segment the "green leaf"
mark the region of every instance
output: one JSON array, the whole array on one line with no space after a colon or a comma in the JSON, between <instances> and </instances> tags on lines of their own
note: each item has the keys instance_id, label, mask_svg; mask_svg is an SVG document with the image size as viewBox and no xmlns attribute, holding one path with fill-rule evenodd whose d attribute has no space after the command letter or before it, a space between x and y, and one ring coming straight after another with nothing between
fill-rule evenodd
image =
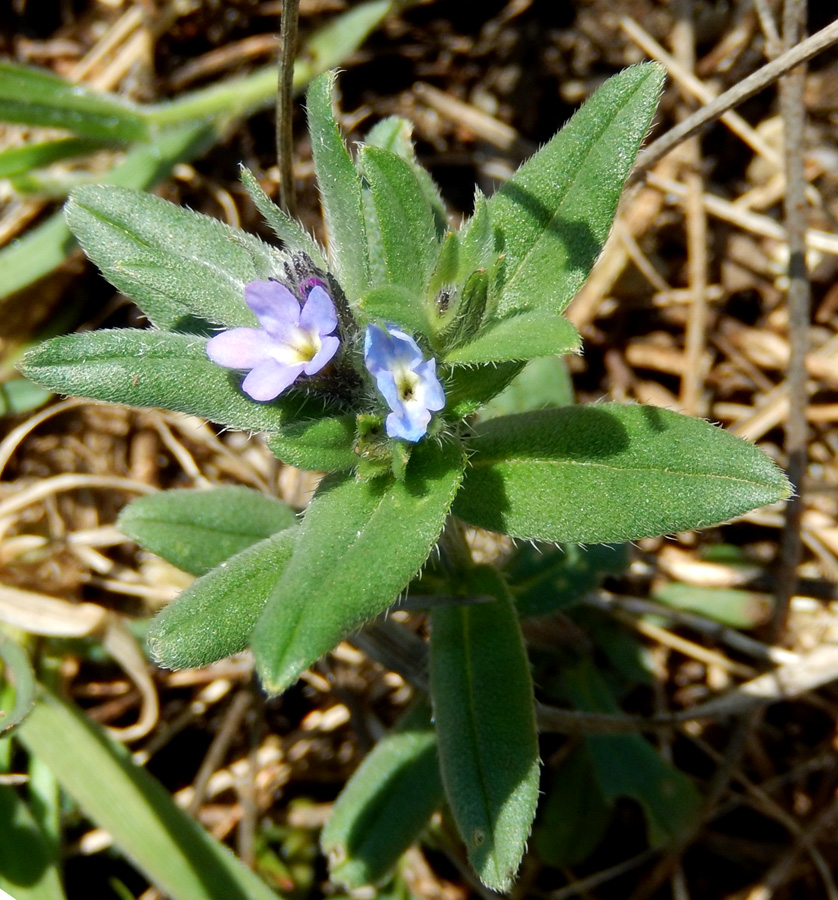
<instances>
[{"instance_id":1,"label":"green leaf","mask_svg":"<svg viewBox=\"0 0 838 900\"><path fill-rule=\"evenodd\" d=\"M654 407L601 404L541 411L493 419L477 426L471 444L470 464L453 512L473 525L523 538L560 542L613 543L707 526L727 521L752 509L787 498L791 489L783 473L758 448L708 423Z\"/></svg>"},{"instance_id":2,"label":"green leaf","mask_svg":"<svg viewBox=\"0 0 838 900\"><path fill-rule=\"evenodd\" d=\"M442 237L439 255L426 292L427 297L435 303L436 318L441 320L441 327L437 330L445 330L447 304L456 288L458 280L460 265L460 246L458 232L450 231ZM442 290L446 290L445 305L439 304L439 295Z\"/></svg>"},{"instance_id":3,"label":"green leaf","mask_svg":"<svg viewBox=\"0 0 838 900\"><path fill-rule=\"evenodd\" d=\"M305 416L314 418L324 415L325 409L320 401L292 391L269 403L259 403L244 395L240 388L241 375L215 365L206 356L206 339L198 336L131 329L115 329L62 336L49 340L27 352L18 366L25 376L55 392L141 407L155 407L192 414L237 429L257 431L276 431L285 424Z\"/></svg>"},{"instance_id":4,"label":"green leaf","mask_svg":"<svg viewBox=\"0 0 838 900\"><path fill-rule=\"evenodd\" d=\"M174 669L203 666L246 649L255 625L292 555L298 535L298 528L292 527L249 546L197 580L154 618L147 634L148 647L154 659L162 666Z\"/></svg>"},{"instance_id":5,"label":"green leaf","mask_svg":"<svg viewBox=\"0 0 838 900\"><path fill-rule=\"evenodd\" d=\"M321 836L321 848L328 857L331 880L349 890L381 882L395 867L399 858L418 838L434 811L443 803L444 795L439 770L435 734L428 705L422 701L407 712L394 730L380 740L352 776L339 796Z\"/></svg>"},{"instance_id":6,"label":"green leaf","mask_svg":"<svg viewBox=\"0 0 838 900\"><path fill-rule=\"evenodd\" d=\"M495 322L486 323L475 338L470 342L446 353L445 362L451 365L467 365L481 363L526 360L538 357L578 353L581 348L581 337L569 320L559 315L553 315L538 312L518 314Z\"/></svg>"},{"instance_id":7,"label":"green leaf","mask_svg":"<svg viewBox=\"0 0 838 900\"><path fill-rule=\"evenodd\" d=\"M7 178L26 173L54 162L86 154L98 149L103 145L101 140L82 138L62 138L7 148L0 152L0 177Z\"/></svg>"},{"instance_id":8,"label":"green leaf","mask_svg":"<svg viewBox=\"0 0 838 900\"><path fill-rule=\"evenodd\" d=\"M125 534L143 547L188 573L199 576L255 543L296 524L296 514L280 501L243 486L223 486L208 490L169 490L137 499L122 509L117 525Z\"/></svg>"},{"instance_id":9,"label":"green leaf","mask_svg":"<svg viewBox=\"0 0 838 900\"><path fill-rule=\"evenodd\" d=\"M66 792L94 824L111 835L116 845L161 893L176 900L277 900L276 895L227 848L210 836L198 823L176 804L168 792L143 768L133 763L127 749L113 743L78 710L43 691L32 713L17 734L28 751L48 765Z\"/></svg>"},{"instance_id":10,"label":"green leaf","mask_svg":"<svg viewBox=\"0 0 838 900\"><path fill-rule=\"evenodd\" d=\"M619 575L628 567L629 561L626 545L601 544L583 548L575 544L564 544L558 547L535 546L522 543L504 568L504 573L513 593L518 617L544 616L572 605L579 601L607 575Z\"/></svg>"},{"instance_id":11,"label":"green leaf","mask_svg":"<svg viewBox=\"0 0 838 900\"><path fill-rule=\"evenodd\" d=\"M326 472L343 472L353 470L360 460L355 452L356 436L356 417L351 414L341 416L329 417L318 420L300 422L287 425L278 433L269 436L267 440L268 447L275 456L287 464L304 469Z\"/></svg>"},{"instance_id":12,"label":"green leaf","mask_svg":"<svg viewBox=\"0 0 838 900\"><path fill-rule=\"evenodd\" d=\"M0 709L0 737L4 736L20 725L31 710L34 702L35 683L33 671L27 654L18 644L0 633L0 659L3 663L3 676L0 683L11 683L14 687L14 704L11 710Z\"/></svg>"},{"instance_id":13,"label":"green leaf","mask_svg":"<svg viewBox=\"0 0 838 900\"><path fill-rule=\"evenodd\" d=\"M304 253L319 268L325 272L328 268L319 246L297 220L288 215L285 211L275 204L263 189L256 178L250 170L240 165L240 176L243 184L259 212L278 238L290 249Z\"/></svg>"},{"instance_id":14,"label":"green leaf","mask_svg":"<svg viewBox=\"0 0 838 900\"><path fill-rule=\"evenodd\" d=\"M377 123L366 135L364 143L369 146L378 147L396 154L411 166L418 181L418 186L432 212L434 218L436 237L441 238L448 228L447 213L438 188L431 176L418 162L412 139L413 123L399 116L391 116Z\"/></svg>"},{"instance_id":15,"label":"green leaf","mask_svg":"<svg viewBox=\"0 0 838 900\"><path fill-rule=\"evenodd\" d=\"M767 623L771 619L773 606L771 595L738 589L713 588L675 582L663 585L653 590L652 597L655 601L680 610L687 610L712 619L734 628L751 629Z\"/></svg>"},{"instance_id":16,"label":"green leaf","mask_svg":"<svg viewBox=\"0 0 838 900\"><path fill-rule=\"evenodd\" d=\"M392 152L373 146L364 146L359 155L359 168L370 189L380 232L388 284L404 287L418 298L423 297L439 254L439 245L433 210L425 197L414 166Z\"/></svg>"},{"instance_id":17,"label":"green leaf","mask_svg":"<svg viewBox=\"0 0 838 900\"><path fill-rule=\"evenodd\" d=\"M431 331L421 299L406 289L395 286L380 286L365 293L360 302L359 309L367 318L398 325L413 335L421 335L426 341L430 341Z\"/></svg>"},{"instance_id":18,"label":"green leaf","mask_svg":"<svg viewBox=\"0 0 838 900\"><path fill-rule=\"evenodd\" d=\"M435 608L432 613L430 675L441 770L447 797L472 865L483 883L496 891L508 892L523 855L538 801L539 764L532 684L527 656L516 615L502 579L495 569L485 566L467 572L462 585L463 593L495 596L492 603Z\"/></svg>"},{"instance_id":19,"label":"green leaf","mask_svg":"<svg viewBox=\"0 0 838 900\"><path fill-rule=\"evenodd\" d=\"M312 81L307 94L307 110L313 157L329 244L329 253L338 280L350 303L354 304L370 286L370 270L361 194L361 181L341 136L333 111L334 73L325 73Z\"/></svg>"},{"instance_id":20,"label":"green leaf","mask_svg":"<svg viewBox=\"0 0 838 900\"><path fill-rule=\"evenodd\" d=\"M510 383L507 387L480 410L480 418L484 420L502 415L508 415L553 407L572 406L575 401L572 381L565 362L562 358L555 356L547 356L532 360L526 366Z\"/></svg>"},{"instance_id":21,"label":"green leaf","mask_svg":"<svg viewBox=\"0 0 838 900\"><path fill-rule=\"evenodd\" d=\"M323 483L304 516L299 544L253 634L253 649L263 686L274 695L286 689L310 664L333 647L350 632L391 605L426 560L441 531L462 476L463 460L459 444L438 444L427 440L414 447L403 482L384 477L360 483L351 476L334 476Z\"/></svg>"},{"instance_id":22,"label":"green leaf","mask_svg":"<svg viewBox=\"0 0 838 900\"><path fill-rule=\"evenodd\" d=\"M43 405L52 396L51 392L47 391L27 380L22 378L16 378L3 382L0 386L0 416L9 416L31 411Z\"/></svg>"},{"instance_id":23,"label":"green leaf","mask_svg":"<svg viewBox=\"0 0 838 900\"><path fill-rule=\"evenodd\" d=\"M206 330L206 323L230 327L258 325L257 320L244 301L244 289L247 282L283 274L283 256L256 238L209 217L182 208L147 193L110 185L82 186L73 192L65 209L68 224L86 253L102 270L107 279L133 299L154 324L167 330Z\"/></svg>"},{"instance_id":24,"label":"green leaf","mask_svg":"<svg viewBox=\"0 0 838 900\"><path fill-rule=\"evenodd\" d=\"M495 265L499 256L496 237L492 225L489 203L483 193L477 189L475 196L473 215L464 223L458 233L461 247L459 262L459 279L464 282L470 275L479 270L489 270Z\"/></svg>"},{"instance_id":25,"label":"green leaf","mask_svg":"<svg viewBox=\"0 0 838 900\"><path fill-rule=\"evenodd\" d=\"M661 845L677 839L693 824L701 803L698 791L685 775L668 762L639 734L626 735L593 735L584 739L598 787L606 802L612 803L619 797L633 798L643 809L648 825L650 842L654 845ZM600 673L589 660L584 660L574 666L567 666L562 669L561 677L564 688L571 697L575 707L584 711L614 714L621 712Z\"/></svg>"},{"instance_id":26,"label":"green leaf","mask_svg":"<svg viewBox=\"0 0 838 900\"><path fill-rule=\"evenodd\" d=\"M523 369L524 363L518 362L506 362L504 363L456 367L447 374L444 385L446 397L446 407L443 413L450 421L457 421L473 413L506 388L515 376Z\"/></svg>"},{"instance_id":27,"label":"green leaf","mask_svg":"<svg viewBox=\"0 0 838 900\"><path fill-rule=\"evenodd\" d=\"M487 310L490 277L487 272L480 270L472 274L467 280L461 290L454 289L442 295L434 296L434 306L437 313L436 330L440 334L436 342L444 348L456 347L475 340L480 341L479 333ZM444 353L446 358L452 353Z\"/></svg>"},{"instance_id":28,"label":"green leaf","mask_svg":"<svg viewBox=\"0 0 838 900\"><path fill-rule=\"evenodd\" d=\"M550 780L540 807L533 834L533 843L539 857L550 866L561 868L578 865L586 860L603 839L612 817L613 806L605 801L596 781L591 760L584 745L580 745L563 761L558 771Z\"/></svg>"},{"instance_id":29,"label":"green leaf","mask_svg":"<svg viewBox=\"0 0 838 900\"><path fill-rule=\"evenodd\" d=\"M15 900L65 900L58 867L49 842L41 832L33 815L13 787L0 784L0 820L3 824L3 838L0 842L0 894Z\"/></svg>"},{"instance_id":30,"label":"green leaf","mask_svg":"<svg viewBox=\"0 0 838 900\"><path fill-rule=\"evenodd\" d=\"M112 95L100 94L80 85L69 82L47 71L10 62L0 62L0 121L43 127L62 128L82 136L108 141L126 142L150 140L148 117L137 107L128 101Z\"/></svg>"},{"instance_id":31,"label":"green leaf","mask_svg":"<svg viewBox=\"0 0 838 900\"><path fill-rule=\"evenodd\" d=\"M548 144L530 159L489 201L490 220L503 245L502 285L498 299L498 315L521 309L561 313L582 285L608 237L623 186L656 108L665 74L663 68L654 62L630 67L607 81Z\"/></svg>"}]
</instances>

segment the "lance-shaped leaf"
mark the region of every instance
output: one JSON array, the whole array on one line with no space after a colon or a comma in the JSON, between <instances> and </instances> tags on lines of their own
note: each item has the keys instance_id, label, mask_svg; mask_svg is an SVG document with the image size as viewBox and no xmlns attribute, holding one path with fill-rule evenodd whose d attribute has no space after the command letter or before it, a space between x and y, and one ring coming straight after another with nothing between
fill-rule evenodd
<instances>
[{"instance_id":1,"label":"lance-shaped leaf","mask_svg":"<svg viewBox=\"0 0 838 900\"><path fill-rule=\"evenodd\" d=\"M500 321L486 323L473 340L447 353L444 362L453 365L460 365L533 359L537 357L578 353L581 348L581 337L569 320L562 316L535 312L510 316Z\"/></svg>"},{"instance_id":2,"label":"lance-shaped leaf","mask_svg":"<svg viewBox=\"0 0 838 900\"><path fill-rule=\"evenodd\" d=\"M441 238L447 228L447 213L438 188L430 174L418 163L412 139L413 123L398 116L391 116L377 123L366 135L364 143L368 146L378 147L396 154L411 166L418 181L420 190L433 213L437 237Z\"/></svg>"},{"instance_id":3,"label":"lance-shaped leaf","mask_svg":"<svg viewBox=\"0 0 838 900\"><path fill-rule=\"evenodd\" d=\"M118 526L123 532L142 546L183 570L197 576L203 575L219 564L255 543L296 524L296 514L281 501L242 486L229 485L209 490L170 490L140 498L127 505L119 515Z\"/></svg>"},{"instance_id":4,"label":"lance-shaped leaf","mask_svg":"<svg viewBox=\"0 0 838 900\"><path fill-rule=\"evenodd\" d=\"M154 659L161 665L173 669L202 666L244 650L248 645L255 625L292 555L298 535L298 528L292 527L252 545L229 559L197 580L156 616L151 625L147 637L148 646Z\"/></svg>"},{"instance_id":5,"label":"lance-shaped leaf","mask_svg":"<svg viewBox=\"0 0 838 900\"><path fill-rule=\"evenodd\" d=\"M306 103L313 158L321 199L329 244L329 255L333 262L335 273L349 301L354 304L370 285L370 268L361 195L361 181L341 136L333 111L334 73L328 72L315 79L308 90Z\"/></svg>"},{"instance_id":6,"label":"lance-shaped leaf","mask_svg":"<svg viewBox=\"0 0 838 900\"><path fill-rule=\"evenodd\" d=\"M433 813L442 803L444 798L436 747L436 738L430 715L430 707L423 701L412 708L403 716L394 730L379 741L350 779L338 798L321 836L321 847L328 858L331 880L349 889L379 883L392 871L401 855L416 841Z\"/></svg>"},{"instance_id":7,"label":"lance-shaped leaf","mask_svg":"<svg viewBox=\"0 0 838 900\"><path fill-rule=\"evenodd\" d=\"M506 388L524 366L524 362L506 362L504 363L457 367L452 369L444 380L444 388L447 402L443 415L452 421L457 421L473 413Z\"/></svg>"},{"instance_id":8,"label":"lance-shaped leaf","mask_svg":"<svg viewBox=\"0 0 838 900\"><path fill-rule=\"evenodd\" d=\"M280 207L276 205L262 188L258 180L250 170L241 165L240 176L243 184L259 212L277 237L290 249L299 251L306 254L316 266L325 271L327 266L319 246L297 220L290 216Z\"/></svg>"},{"instance_id":9,"label":"lance-shaped leaf","mask_svg":"<svg viewBox=\"0 0 838 900\"><path fill-rule=\"evenodd\" d=\"M355 452L356 438L356 417L350 413L342 416L329 417L317 420L302 421L284 426L282 431L269 436L267 440L268 447L275 456L287 464L298 468L324 472L343 472L352 470L358 465L359 457Z\"/></svg>"},{"instance_id":10,"label":"lance-shaped leaf","mask_svg":"<svg viewBox=\"0 0 838 900\"><path fill-rule=\"evenodd\" d=\"M259 431L277 431L283 424L303 418L316 418L324 415L325 409L320 401L291 392L269 403L256 403L240 391L241 375L213 364L206 356L206 339L198 336L131 329L115 329L61 336L45 342L25 353L19 367L26 377L55 392L141 407L154 407L192 414L237 429Z\"/></svg>"},{"instance_id":11,"label":"lance-shaped leaf","mask_svg":"<svg viewBox=\"0 0 838 900\"><path fill-rule=\"evenodd\" d=\"M380 231L387 283L405 288L419 298L423 296L439 255L439 247L433 210L423 192L415 167L394 153L374 146L365 146L359 156L359 167L370 189Z\"/></svg>"},{"instance_id":12,"label":"lance-shaped leaf","mask_svg":"<svg viewBox=\"0 0 838 900\"><path fill-rule=\"evenodd\" d=\"M489 201L490 221L500 237L504 254L498 305L500 315L517 308L561 312L582 285L608 237L623 186L656 108L665 72L656 62L630 67L607 81L548 144L530 159Z\"/></svg>"},{"instance_id":13,"label":"lance-shaped leaf","mask_svg":"<svg viewBox=\"0 0 838 900\"><path fill-rule=\"evenodd\" d=\"M470 464L454 512L471 524L523 538L580 543L620 542L716 524L790 496L790 485L780 469L756 447L706 422L654 407L603 404L547 410L493 419L477 427L471 442Z\"/></svg>"},{"instance_id":14,"label":"lance-shaped leaf","mask_svg":"<svg viewBox=\"0 0 838 900\"><path fill-rule=\"evenodd\" d=\"M538 795L539 765L532 683L527 655L514 609L500 574L491 567L477 567L464 578L463 590L468 594L494 596L496 602L435 608L432 613L431 652L431 687L442 777L448 801L473 867L484 884L501 893L510 888L524 852L535 813Z\"/></svg>"},{"instance_id":15,"label":"lance-shaped leaf","mask_svg":"<svg viewBox=\"0 0 838 900\"><path fill-rule=\"evenodd\" d=\"M78 135L108 141L127 142L150 139L149 117L131 102L112 95L104 95L70 82L44 70L5 61L0 63L0 121L15 122L28 125L66 129Z\"/></svg>"},{"instance_id":16,"label":"lance-shaped leaf","mask_svg":"<svg viewBox=\"0 0 838 900\"><path fill-rule=\"evenodd\" d=\"M65 208L66 220L82 247L112 284L132 298L155 325L168 330L207 330L208 323L229 327L258 325L254 315L244 302L244 288L248 282L283 274L282 255L257 238L214 219L180 207L147 193L112 185L95 185L75 189Z\"/></svg>"},{"instance_id":17,"label":"lance-shaped leaf","mask_svg":"<svg viewBox=\"0 0 838 900\"><path fill-rule=\"evenodd\" d=\"M431 341L431 331L424 306L418 296L404 288L388 285L373 288L362 297L359 308L368 319L376 320L382 324L389 323L397 325L412 335L422 336L427 342Z\"/></svg>"},{"instance_id":18,"label":"lance-shaped leaf","mask_svg":"<svg viewBox=\"0 0 838 900\"><path fill-rule=\"evenodd\" d=\"M425 562L442 529L447 514L462 477L463 460L461 447L452 443L440 445L426 440L414 449L402 482L384 476L360 483L351 476L336 476L323 483L305 514L296 551L255 630L252 645L259 673L267 690L275 694L284 690L311 664L353 630L391 605Z\"/></svg>"}]
</instances>

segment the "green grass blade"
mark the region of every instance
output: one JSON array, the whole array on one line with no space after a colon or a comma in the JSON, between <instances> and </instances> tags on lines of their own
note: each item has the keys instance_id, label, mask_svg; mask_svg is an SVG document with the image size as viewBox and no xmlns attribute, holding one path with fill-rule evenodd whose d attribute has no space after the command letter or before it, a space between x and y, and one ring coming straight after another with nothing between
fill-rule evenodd
<instances>
[{"instance_id":1,"label":"green grass blade","mask_svg":"<svg viewBox=\"0 0 838 900\"><path fill-rule=\"evenodd\" d=\"M3 300L47 274L63 262L75 244L62 212L58 212L17 241L0 251L0 270L4 273L0 293L0 310ZM211 143L210 136L215 134L208 125L193 125L172 129L163 135L154 146L140 145L129 152L121 164L106 174L101 181L106 183L141 189L152 187L167 177L177 163L193 159Z\"/></svg>"},{"instance_id":2,"label":"green grass blade","mask_svg":"<svg viewBox=\"0 0 838 900\"><path fill-rule=\"evenodd\" d=\"M161 892L177 900L276 900L276 895L235 857L228 849L216 841L176 805L166 790L143 769L135 765L125 749L114 744L78 711L45 691L19 733L19 738L29 752L40 757L52 770L64 789L76 802L90 820L112 836L116 845Z\"/></svg>"},{"instance_id":3,"label":"green grass blade","mask_svg":"<svg viewBox=\"0 0 838 900\"><path fill-rule=\"evenodd\" d=\"M4 736L19 725L31 710L34 702L35 685L33 672L26 652L17 644L11 640L0 635L0 657L4 666L3 681L11 681L14 686L14 704L12 710L0 710L0 736Z\"/></svg>"},{"instance_id":4,"label":"green grass blade","mask_svg":"<svg viewBox=\"0 0 838 900\"><path fill-rule=\"evenodd\" d=\"M26 173L55 162L89 153L103 146L102 140L86 138L63 138L54 140L5 149L0 154L0 177L10 177Z\"/></svg>"},{"instance_id":5,"label":"green grass blade","mask_svg":"<svg viewBox=\"0 0 838 900\"><path fill-rule=\"evenodd\" d=\"M40 831L34 818L23 800L12 787L0 784L0 822L4 831L0 843L0 894L13 900L65 900L59 873L49 844Z\"/></svg>"},{"instance_id":6,"label":"green grass blade","mask_svg":"<svg viewBox=\"0 0 838 900\"><path fill-rule=\"evenodd\" d=\"M103 95L79 85L73 84L47 71L10 62L0 62L0 120L34 126L62 128L81 136L124 143L149 140L150 135L148 118L139 107L114 95Z\"/></svg>"}]
</instances>

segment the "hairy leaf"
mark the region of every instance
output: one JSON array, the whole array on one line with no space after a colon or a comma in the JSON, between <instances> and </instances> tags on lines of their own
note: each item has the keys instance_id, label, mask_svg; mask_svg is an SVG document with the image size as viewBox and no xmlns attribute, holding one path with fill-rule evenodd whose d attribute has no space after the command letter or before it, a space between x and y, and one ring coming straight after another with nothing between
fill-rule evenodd
<instances>
[{"instance_id":1,"label":"hairy leaf","mask_svg":"<svg viewBox=\"0 0 838 900\"><path fill-rule=\"evenodd\" d=\"M467 572L459 589L466 595L488 595L497 599L489 603L436 607L432 612L431 655L431 686L442 776L447 798L471 862L482 882L496 891L508 892L522 857L533 820L538 796L539 766L532 683L527 655L518 621L503 580L496 569L484 565Z\"/></svg>"},{"instance_id":2,"label":"hairy leaf","mask_svg":"<svg viewBox=\"0 0 838 900\"><path fill-rule=\"evenodd\" d=\"M119 516L118 525L123 532L142 546L183 570L197 576L205 574L216 566L255 543L297 523L295 513L283 503L249 488L230 485L207 490L169 490L137 499L124 508Z\"/></svg>"},{"instance_id":3,"label":"hairy leaf","mask_svg":"<svg viewBox=\"0 0 838 900\"><path fill-rule=\"evenodd\" d=\"M426 560L441 531L450 506L461 479L463 463L461 448L455 444L441 445L426 440L414 448L403 480L397 481L384 476L361 483L351 476L335 476L323 483L304 516L298 546L253 634L253 647L258 670L267 691L276 694L287 688L307 666L333 647L350 632L391 605Z\"/></svg>"},{"instance_id":4,"label":"hairy leaf","mask_svg":"<svg viewBox=\"0 0 838 900\"><path fill-rule=\"evenodd\" d=\"M758 448L706 422L654 407L605 404L547 410L497 418L478 425L471 443L470 465L453 511L471 524L517 537L554 541L604 543L625 541L720 523L750 510L789 497L790 485L782 472Z\"/></svg>"}]
</instances>

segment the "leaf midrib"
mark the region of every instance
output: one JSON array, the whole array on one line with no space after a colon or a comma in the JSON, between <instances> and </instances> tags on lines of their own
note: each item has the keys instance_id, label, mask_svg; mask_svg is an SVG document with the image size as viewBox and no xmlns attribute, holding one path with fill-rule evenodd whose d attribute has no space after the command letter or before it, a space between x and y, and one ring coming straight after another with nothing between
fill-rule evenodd
<instances>
[{"instance_id":1,"label":"leaf midrib","mask_svg":"<svg viewBox=\"0 0 838 900\"><path fill-rule=\"evenodd\" d=\"M736 483L757 485L763 487L768 485L766 481L750 480L744 477L710 472L697 473L662 467L650 466L619 466L611 464L578 460L560 460L538 457L511 457L489 458L482 456L477 460L471 462L469 468L483 468L489 466L504 465L509 464L530 467L534 464L556 467L563 466L574 467L572 466L586 467L616 472L629 472L662 474L680 477L705 479L710 478Z\"/></svg>"}]
</instances>

